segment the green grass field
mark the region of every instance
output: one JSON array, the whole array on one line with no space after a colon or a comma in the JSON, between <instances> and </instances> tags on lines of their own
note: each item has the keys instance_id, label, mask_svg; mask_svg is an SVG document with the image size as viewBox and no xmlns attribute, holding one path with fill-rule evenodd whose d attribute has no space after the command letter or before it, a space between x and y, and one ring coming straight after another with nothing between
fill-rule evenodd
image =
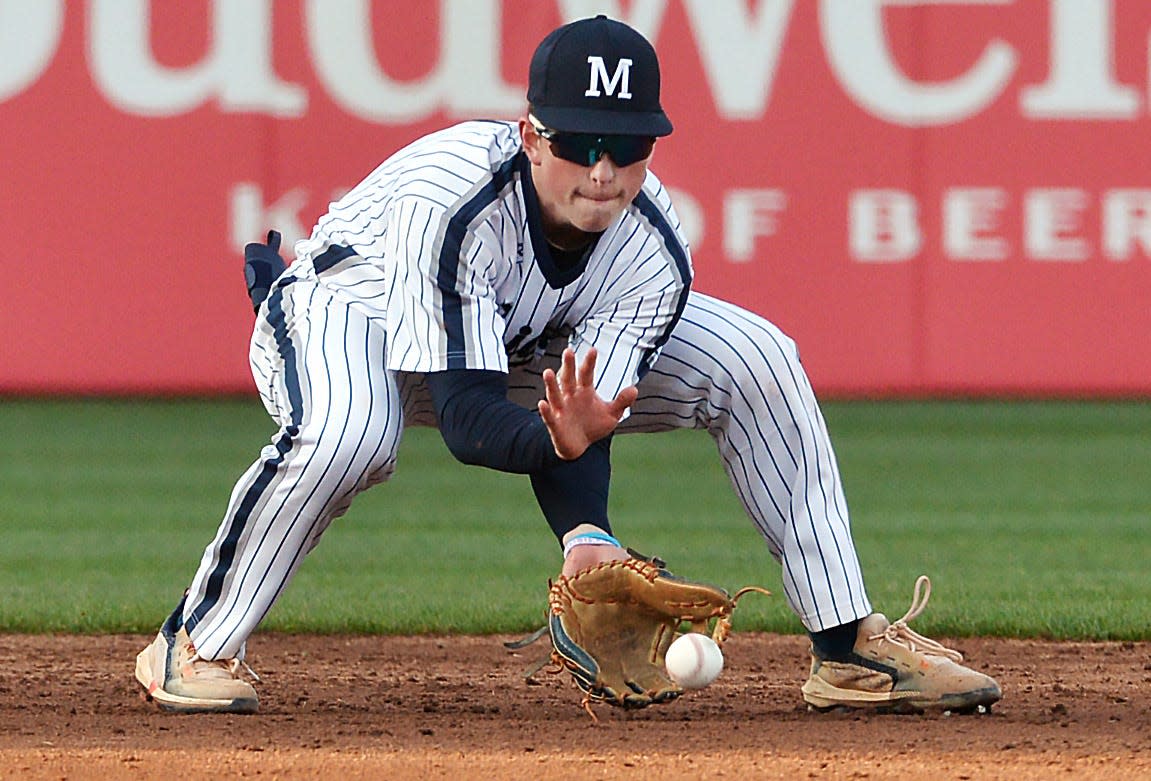
<instances>
[{"instance_id":1,"label":"green grass field","mask_svg":"<svg viewBox=\"0 0 1151 781\"><path fill-rule=\"evenodd\" d=\"M1151 402L839 402L824 405L847 491L856 539L873 602L893 619L906 611L916 575L931 574L935 587L932 603L914 627L930 634L1044 637L1067 639L1151 639ZM255 398L205 401L0 400L0 632L152 632L178 599L215 531L233 483L274 431ZM523 478L458 465L432 430L409 430L395 479L362 495L347 515L336 521L263 625L266 630L383 633L520 632L540 624L547 579L559 569L559 552ZM615 530L629 545L664 557L675 572L734 588L754 582L777 592L771 600L748 596L737 615L736 630L802 631L781 595L779 570L734 499L709 436L700 432L620 437L615 444L612 505Z\"/></svg>"}]
</instances>

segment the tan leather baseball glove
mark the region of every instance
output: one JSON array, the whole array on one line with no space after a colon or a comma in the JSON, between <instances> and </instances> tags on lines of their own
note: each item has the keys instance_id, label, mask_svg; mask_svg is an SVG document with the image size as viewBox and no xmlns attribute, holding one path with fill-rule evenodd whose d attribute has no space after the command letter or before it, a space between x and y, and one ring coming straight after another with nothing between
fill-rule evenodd
<instances>
[{"instance_id":1,"label":"tan leather baseball glove","mask_svg":"<svg viewBox=\"0 0 1151 781\"><path fill-rule=\"evenodd\" d=\"M731 617L740 596L750 591L770 593L758 587L746 587L732 596L722 588L681 578L668 572L661 560L636 557L627 560L605 562L550 583L548 628L553 648L551 657L558 671L568 670L577 686L584 692L583 706L595 720L590 704L600 700L623 708L641 708L678 698L684 691L667 676L664 655L686 621L688 630L708 634L721 646L731 631Z\"/></svg>"}]
</instances>

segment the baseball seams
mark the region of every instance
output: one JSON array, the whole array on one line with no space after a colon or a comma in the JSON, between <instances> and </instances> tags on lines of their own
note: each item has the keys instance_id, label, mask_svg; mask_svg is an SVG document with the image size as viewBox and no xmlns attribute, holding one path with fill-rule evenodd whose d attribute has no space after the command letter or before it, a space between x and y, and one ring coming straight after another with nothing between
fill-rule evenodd
<instances>
[{"instance_id":1,"label":"baseball seams","mask_svg":"<svg viewBox=\"0 0 1151 781\"><path fill-rule=\"evenodd\" d=\"M705 687L714 681L722 671L724 663L723 655L715 641L702 634L692 632L679 636L667 650L665 657L666 668L670 678L676 683L686 689L697 689Z\"/></svg>"}]
</instances>

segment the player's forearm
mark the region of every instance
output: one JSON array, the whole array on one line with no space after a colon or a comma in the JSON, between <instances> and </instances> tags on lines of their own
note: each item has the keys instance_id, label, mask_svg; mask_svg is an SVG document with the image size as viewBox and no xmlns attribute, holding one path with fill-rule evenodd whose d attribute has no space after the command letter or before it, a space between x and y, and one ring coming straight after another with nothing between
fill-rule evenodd
<instances>
[{"instance_id":1,"label":"player's forearm","mask_svg":"<svg viewBox=\"0 0 1151 781\"><path fill-rule=\"evenodd\" d=\"M539 471L559 463L549 432L537 413L521 407L506 399L507 379L501 372L473 370L453 370L428 374L428 380L441 434L450 451L461 462L513 473L527 474Z\"/></svg>"},{"instance_id":2,"label":"player's forearm","mask_svg":"<svg viewBox=\"0 0 1151 781\"><path fill-rule=\"evenodd\" d=\"M591 524L609 533L611 528L608 518L608 498L610 478L610 436L594 443L577 459L561 461L550 467L532 473L531 480L534 493L548 523L558 540L562 541L566 534L582 524Z\"/></svg>"},{"instance_id":3,"label":"player's forearm","mask_svg":"<svg viewBox=\"0 0 1151 781\"><path fill-rule=\"evenodd\" d=\"M429 374L428 381L442 436L453 455L464 463L510 472L530 474L537 502L558 540L579 524L590 523L608 531L607 506L610 475L610 437L594 443L579 457L573 460L561 460L556 454L550 433L536 413L506 400L507 376L493 371L455 370Z\"/></svg>"}]
</instances>

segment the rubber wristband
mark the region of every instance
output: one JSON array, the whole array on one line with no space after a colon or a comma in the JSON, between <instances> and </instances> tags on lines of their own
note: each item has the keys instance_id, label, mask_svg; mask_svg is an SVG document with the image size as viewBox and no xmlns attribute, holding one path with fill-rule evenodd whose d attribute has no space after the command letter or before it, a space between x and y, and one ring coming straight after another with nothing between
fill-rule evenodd
<instances>
[{"instance_id":1,"label":"rubber wristband","mask_svg":"<svg viewBox=\"0 0 1151 781\"><path fill-rule=\"evenodd\" d=\"M588 532L576 536L570 539L564 546L563 551L563 555L565 559L567 558L573 548L583 545L608 545L618 547L623 547L616 538L606 533L600 532Z\"/></svg>"}]
</instances>

